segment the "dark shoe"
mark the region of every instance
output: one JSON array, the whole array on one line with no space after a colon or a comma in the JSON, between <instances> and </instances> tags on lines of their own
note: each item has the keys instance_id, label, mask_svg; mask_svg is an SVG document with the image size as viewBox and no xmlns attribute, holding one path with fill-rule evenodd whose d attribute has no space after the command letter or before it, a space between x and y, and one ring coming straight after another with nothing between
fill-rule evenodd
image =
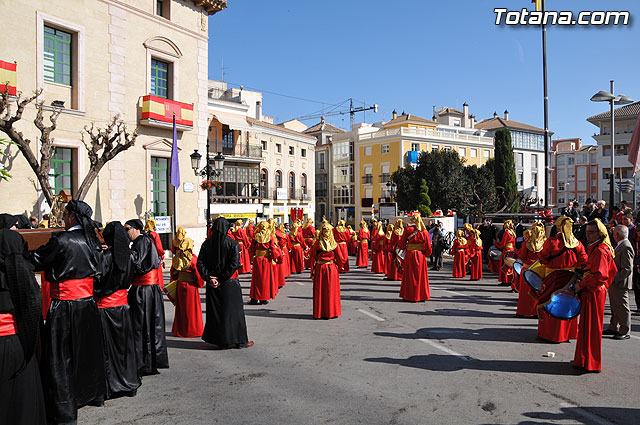
<instances>
[{"instance_id":1,"label":"dark shoe","mask_svg":"<svg viewBox=\"0 0 640 425\"><path fill-rule=\"evenodd\" d=\"M259 301L254 299L250 299L250 301L246 304L251 305L258 305L259 303Z\"/></svg>"},{"instance_id":2,"label":"dark shoe","mask_svg":"<svg viewBox=\"0 0 640 425\"><path fill-rule=\"evenodd\" d=\"M615 336L618 335L618 332L614 330L609 329L605 329L602 334L605 335Z\"/></svg>"},{"instance_id":3,"label":"dark shoe","mask_svg":"<svg viewBox=\"0 0 640 425\"><path fill-rule=\"evenodd\" d=\"M617 334L613 336L613 339L618 340L623 340L630 339L630 335L628 334L622 335L624 334Z\"/></svg>"},{"instance_id":4,"label":"dark shoe","mask_svg":"<svg viewBox=\"0 0 640 425\"><path fill-rule=\"evenodd\" d=\"M93 400L88 403L89 406L98 407L104 407L104 398L98 398Z\"/></svg>"},{"instance_id":5,"label":"dark shoe","mask_svg":"<svg viewBox=\"0 0 640 425\"><path fill-rule=\"evenodd\" d=\"M237 349L248 348L253 346L254 344L254 342L252 341L250 341L245 344L241 345L242 344L236 344L235 347Z\"/></svg>"},{"instance_id":6,"label":"dark shoe","mask_svg":"<svg viewBox=\"0 0 640 425\"><path fill-rule=\"evenodd\" d=\"M263 300L258 303L261 305L265 305L269 303L269 301L267 300Z\"/></svg>"}]
</instances>

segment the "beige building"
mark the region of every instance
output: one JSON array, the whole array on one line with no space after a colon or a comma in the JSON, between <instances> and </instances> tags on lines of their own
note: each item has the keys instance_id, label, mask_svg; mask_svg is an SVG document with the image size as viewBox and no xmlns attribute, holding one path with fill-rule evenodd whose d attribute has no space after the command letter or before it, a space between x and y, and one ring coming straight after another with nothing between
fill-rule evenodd
<instances>
[{"instance_id":1,"label":"beige building","mask_svg":"<svg viewBox=\"0 0 640 425\"><path fill-rule=\"evenodd\" d=\"M191 168L189 154L195 149L205 151L209 124L207 117L208 33L209 17L225 8L226 0L185 1L179 0L134 0L126 2L111 0L82 1L70 0L64 3L37 0L3 3L0 21L5 35L11 34L11 41L0 44L0 60L16 64L16 88L26 94L43 88L41 99L47 106L53 101L65 102L54 133L56 149L50 177L54 190L67 189L74 193L86 175L89 165L86 149L81 140L81 130L92 123L103 128L114 115L120 115L130 131L136 130L139 135L135 145L112 160L103 168L85 198L95 211L95 219L104 222L147 216L170 217L170 229L182 225L196 242L204 238L206 195L197 187L198 181ZM48 210L31 169L15 147L11 147L2 165L14 175L10 181L0 183L4 211L39 216ZM181 185L176 191L168 182L169 159L171 152L173 111L177 116ZM32 149L37 152L38 132L33 124L35 108L31 104L17 126L32 142ZM164 242L168 242L171 234L164 234Z\"/></svg>"}]
</instances>

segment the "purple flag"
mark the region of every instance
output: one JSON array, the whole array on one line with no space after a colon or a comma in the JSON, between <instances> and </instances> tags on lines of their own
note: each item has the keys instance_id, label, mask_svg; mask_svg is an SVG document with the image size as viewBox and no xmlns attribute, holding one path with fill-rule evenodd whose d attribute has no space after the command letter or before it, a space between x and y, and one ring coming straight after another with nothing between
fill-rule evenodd
<instances>
[{"instance_id":1,"label":"purple flag","mask_svg":"<svg viewBox=\"0 0 640 425\"><path fill-rule=\"evenodd\" d=\"M178 155L177 138L177 134L175 114L173 114L173 135L172 148L170 169L169 172L170 184L174 186L175 190L178 191L180 184L180 179L179 162Z\"/></svg>"}]
</instances>

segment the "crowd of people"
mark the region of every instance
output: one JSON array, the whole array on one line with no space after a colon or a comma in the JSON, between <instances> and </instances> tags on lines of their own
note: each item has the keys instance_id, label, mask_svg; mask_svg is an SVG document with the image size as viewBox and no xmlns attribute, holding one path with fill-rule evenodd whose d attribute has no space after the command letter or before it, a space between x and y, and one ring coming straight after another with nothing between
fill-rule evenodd
<instances>
[{"instance_id":1,"label":"crowd of people","mask_svg":"<svg viewBox=\"0 0 640 425\"><path fill-rule=\"evenodd\" d=\"M620 340L630 338L629 291L638 279L637 247L638 237L631 210L623 209L610 217L603 203L592 209L589 220L579 216L577 225L573 220L575 205L569 205L555 222L549 238L542 222L533 223L528 230L519 221L506 220L500 233L489 219L474 227L467 223L449 238L440 222L430 222L428 228L417 211L392 223L361 221L357 232L340 219L335 227L324 219L316 230L312 219L295 221L290 228L271 219L258 222L237 220L232 226L223 216L216 219L196 256L193 240L179 227L171 244L172 257L169 283L165 285L163 274L165 252L152 219L109 223L100 231L100 224L93 221L91 208L81 200L67 203L63 216L65 231L53 232L47 243L29 252L23 237L13 230L32 226L27 219L0 214L0 419L7 423L75 423L80 406L104 404L104 399L135 395L144 377L169 366L165 327L164 294L176 305L172 333L179 338L199 337L220 349L252 347L247 335L240 274L252 274L248 305L265 305L276 298L290 276L308 271L313 282L313 319L332 319L341 316L340 276L350 272L348 256L355 256L355 267L400 283L398 298L411 303L430 300L428 269L441 270L444 253L450 249L453 260L452 278L483 279L483 263L498 276L499 283L518 293L516 316L538 318L538 338L547 342L577 341L573 367L596 372L601 370L601 340L603 333ZM580 301L579 313L562 315L561 298ZM604 308L608 292L613 315L607 329L603 330ZM206 287L206 318L204 322L198 289ZM40 289L33 274L41 271ZM36 345L42 346L36 362Z\"/></svg>"}]
</instances>

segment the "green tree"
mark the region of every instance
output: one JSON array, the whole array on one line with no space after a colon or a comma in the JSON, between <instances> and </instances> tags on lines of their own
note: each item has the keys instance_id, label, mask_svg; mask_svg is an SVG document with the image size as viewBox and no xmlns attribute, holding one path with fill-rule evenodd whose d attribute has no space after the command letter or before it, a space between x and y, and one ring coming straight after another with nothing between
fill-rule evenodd
<instances>
[{"instance_id":1,"label":"green tree","mask_svg":"<svg viewBox=\"0 0 640 425\"><path fill-rule=\"evenodd\" d=\"M494 176L498 199L501 209L505 209L512 212L517 212L518 208L517 200L518 196L513 150L510 131L506 128L501 128L496 131L494 140L495 148Z\"/></svg>"},{"instance_id":2,"label":"green tree","mask_svg":"<svg viewBox=\"0 0 640 425\"><path fill-rule=\"evenodd\" d=\"M397 185L396 196L396 200L398 204L398 209L401 211L408 211L415 210L417 206L419 188L417 174L416 170L411 165L404 168L399 168L392 174L391 179Z\"/></svg>"},{"instance_id":3,"label":"green tree","mask_svg":"<svg viewBox=\"0 0 640 425\"><path fill-rule=\"evenodd\" d=\"M448 209L459 211L464 206L460 198L460 194L464 194L468 189L466 183L464 172L464 160L460 157L456 151L450 151L438 150L421 155L417 169L416 183L425 178L428 187L432 205L445 211Z\"/></svg>"},{"instance_id":4,"label":"green tree","mask_svg":"<svg viewBox=\"0 0 640 425\"><path fill-rule=\"evenodd\" d=\"M469 166L464 168L466 190L460 194L460 199L462 206L459 211L465 215L475 215L481 220L486 213L494 211L497 209L496 189L494 179L494 158L487 161L481 168L475 165Z\"/></svg>"},{"instance_id":5,"label":"green tree","mask_svg":"<svg viewBox=\"0 0 640 425\"><path fill-rule=\"evenodd\" d=\"M431 200L428 193L429 189L425 179L421 179L421 183L419 187L419 194L417 206L417 210L420 212L423 217L429 217L432 213L430 208Z\"/></svg>"}]
</instances>

